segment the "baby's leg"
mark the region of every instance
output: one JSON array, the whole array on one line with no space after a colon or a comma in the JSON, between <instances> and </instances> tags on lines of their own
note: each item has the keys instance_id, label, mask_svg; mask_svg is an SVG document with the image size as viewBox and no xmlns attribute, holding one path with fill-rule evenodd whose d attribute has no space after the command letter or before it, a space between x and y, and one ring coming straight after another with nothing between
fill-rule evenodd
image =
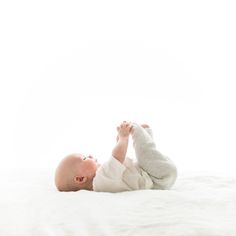
<instances>
[{"instance_id":1,"label":"baby's leg","mask_svg":"<svg viewBox=\"0 0 236 236\"><path fill-rule=\"evenodd\" d=\"M151 137L152 139L153 137L152 129L148 126L150 125L144 124L142 124L141 127L143 127Z\"/></svg>"},{"instance_id":2,"label":"baby's leg","mask_svg":"<svg viewBox=\"0 0 236 236\"><path fill-rule=\"evenodd\" d=\"M133 139L133 145L135 150L136 156L138 162L140 167L149 174L152 179L154 183L154 188L161 189L167 189L171 187L174 183L176 179L177 175L177 171L175 166L173 162L168 158L160 153L157 149L152 137L152 133L150 128L146 129L136 124L133 124L132 132L131 132Z\"/></svg>"}]
</instances>

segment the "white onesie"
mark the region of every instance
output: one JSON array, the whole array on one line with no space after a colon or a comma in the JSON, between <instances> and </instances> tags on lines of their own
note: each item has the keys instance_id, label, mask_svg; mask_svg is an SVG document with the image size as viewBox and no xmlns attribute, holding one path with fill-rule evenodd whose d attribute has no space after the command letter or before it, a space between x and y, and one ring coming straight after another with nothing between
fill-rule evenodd
<instances>
[{"instance_id":1,"label":"white onesie","mask_svg":"<svg viewBox=\"0 0 236 236\"><path fill-rule=\"evenodd\" d=\"M133 144L135 151L137 162L133 162L130 158L126 157L124 163L119 162L116 158L112 157L109 160L99 167L93 180L93 191L112 192L117 192L134 190L145 189L169 189L174 183L176 179L177 175L177 170L173 162L167 157L161 154L156 148L156 146L153 140L152 133L151 129L146 129L142 127L137 124L133 124L133 133L132 131Z\"/></svg>"},{"instance_id":2,"label":"white onesie","mask_svg":"<svg viewBox=\"0 0 236 236\"><path fill-rule=\"evenodd\" d=\"M99 167L93 180L93 191L114 192L118 192L134 190L145 189L149 189L153 187L153 183L149 175L144 171L135 163L131 159L127 157L126 158L123 164L112 156L109 160Z\"/></svg>"}]
</instances>

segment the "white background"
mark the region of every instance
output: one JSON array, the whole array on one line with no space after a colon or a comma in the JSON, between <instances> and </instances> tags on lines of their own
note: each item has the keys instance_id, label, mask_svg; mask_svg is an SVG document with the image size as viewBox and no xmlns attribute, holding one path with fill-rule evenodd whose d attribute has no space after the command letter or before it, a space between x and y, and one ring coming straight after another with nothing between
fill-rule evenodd
<instances>
[{"instance_id":1,"label":"white background","mask_svg":"<svg viewBox=\"0 0 236 236\"><path fill-rule=\"evenodd\" d=\"M0 162L2 168L55 168L61 158L72 152L80 152L94 155L102 162L108 158L115 143L117 125L124 120L150 124L153 129L157 145L160 151L169 156L176 164L179 170L197 171L202 170L234 172L236 155L235 145L236 135L235 87L236 71L236 9L234 1L88 1L16 1L2 0L0 4L0 137ZM132 156L132 142L128 153Z\"/></svg>"}]
</instances>

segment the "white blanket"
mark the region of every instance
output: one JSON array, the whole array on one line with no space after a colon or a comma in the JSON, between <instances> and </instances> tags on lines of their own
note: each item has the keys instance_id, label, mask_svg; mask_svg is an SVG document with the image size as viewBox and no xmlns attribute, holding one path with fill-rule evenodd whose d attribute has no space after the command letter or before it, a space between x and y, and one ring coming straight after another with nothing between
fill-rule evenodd
<instances>
[{"instance_id":1,"label":"white blanket","mask_svg":"<svg viewBox=\"0 0 236 236\"><path fill-rule=\"evenodd\" d=\"M224 176L199 173L188 175L180 175L174 187L170 190L147 190L117 193L102 193L83 191L66 193L61 192L57 192L53 184L53 175L48 171L43 171L35 170L34 172L30 171L24 171L22 175L6 173L1 173L0 220L0 236L91 236L135 235L186 236L236 236L236 177L228 177Z\"/></svg>"}]
</instances>

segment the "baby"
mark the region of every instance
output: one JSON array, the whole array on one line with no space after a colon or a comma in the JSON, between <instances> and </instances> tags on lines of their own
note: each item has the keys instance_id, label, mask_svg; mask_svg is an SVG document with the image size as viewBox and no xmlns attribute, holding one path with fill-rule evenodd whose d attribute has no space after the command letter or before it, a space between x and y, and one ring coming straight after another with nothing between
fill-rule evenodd
<instances>
[{"instance_id":1,"label":"baby","mask_svg":"<svg viewBox=\"0 0 236 236\"><path fill-rule=\"evenodd\" d=\"M59 191L77 191L82 189L94 191L107 192L117 192L144 189L169 189L175 182L177 175L177 170L173 162L167 157L161 154L156 148L156 146L153 140L152 131L149 126L145 124L141 125L124 121L117 128L117 142L112 151L112 155L110 159L102 165L98 164L97 160L91 156L85 156L81 154L72 154L66 157L60 162L55 174L55 182L56 186ZM130 158L126 157L129 141L129 136L132 136L135 153L137 162L132 161Z\"/></svg>"}]
</instances>

